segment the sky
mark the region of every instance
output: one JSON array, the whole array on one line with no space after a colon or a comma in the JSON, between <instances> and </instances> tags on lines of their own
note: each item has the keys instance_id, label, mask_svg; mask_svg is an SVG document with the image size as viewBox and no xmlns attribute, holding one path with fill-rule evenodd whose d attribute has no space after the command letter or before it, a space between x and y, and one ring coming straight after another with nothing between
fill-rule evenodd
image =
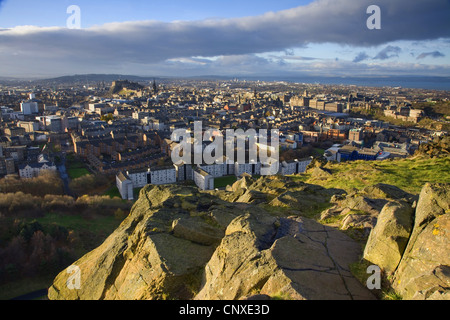
<instances>
[{"instance_id":1,"label":"sky","mask_svg":"<svg viewBox=\"0 0 450 320\"><path fill-rule=\"evenodd\" d=\"M409 75L430 76L450 76L450 0L212 0L134 0L130 1L106 0L89 1L85 0L0 0L0 77L36 78L89 73L115 73L148 76L189 76L210 75L241 76L360 76L364 77ZM73 11L66 11L71 4L78 6L80 13L79 20L73 20ZM367 8L371 5L378 5L380 16L374 16ZM379 22L379 29L368 29L367 20ZM80 28L69 28L74 21L79 21Z\"/></svg>"}]
</instances>

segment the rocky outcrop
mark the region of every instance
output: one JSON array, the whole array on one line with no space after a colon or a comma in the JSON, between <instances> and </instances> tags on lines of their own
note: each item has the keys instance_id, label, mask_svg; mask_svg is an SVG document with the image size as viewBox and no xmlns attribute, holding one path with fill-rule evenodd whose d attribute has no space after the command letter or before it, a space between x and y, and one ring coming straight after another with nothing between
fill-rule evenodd
<instances>
[{"instance_id":1,"label":"rocky outcrop","mask_svg":"<svg viewBox=\"0 0 450 320\"><path fill-rule=\"evenodd\" d=\"M426 184L418 197L391 186L380 184L347 194L341 189L328 189L289 178L272 176L255 179L246 176L225 190L201 192L197 188L179 185L144 187L130 214L119 227L103 244L74 263L81 271L81 289L70 290L67 285L70 275L65 270L57 276L49 291L49 299L119 299L123 300L146 299L264 299L276 297L286 299L374 299L372 292L352 275L349 265L360 262L361 257L381 268L395 290L406 299L449 299L450 277L449 239L450 229L450 184ZM368 240L364 247L349 236L355 227L368 231Z\"/></svg>"},{"instance_id":2,"label":"rocky outcrop","mask_svg":"<svg viewBox=\"0 0 450 320\"><path fill-rule=\"evenodd\" d=\"M376 225L370 234L369 238L365 247L364 258L379 266L383 266L383 269L388 273L393 273L396 269L401 259L407 244L410 235L412 231L413 223L413 216L414 212L410 204L396 201L387 203L383 208L378 218Z\"/></svg>"},{"instance_id":3,"label":"rocky outcrop","mask_svg":"<svg viewBox=\"0 0 450 320\"><path fill-rule=\"evenodd\" d=\"M375 184L377 185L368 186L360 191L356 191L346 195L337 195L331 198L331 201L334 205L330 208L323 211L320 216L320 220L324 222L331 220L339 220L338 227L343 230L355 229L360 230L363 239L367 239L370 233L377 223L380 213L386 205L390 205L391 202L400 201L410 208L418 197L408 193L394 186L383 184Z\"/></svg>"},{"instance_id":4,"label":"rocky outcrop","mask_svg":"<svg viewBox=\"0 0 450 320\"><path fill-rule=\"evenodd\" d=\"M406 248L401 261L396 272L393 284L394 288L400 292L405 299L440 299L442 298L449 299L450 277L449 271L450 267L450 184L433 184L427 183L423 188L420 194L415 213L415 217L414 226Z\"/></svg>"},{"instance_id":5,"label":"rocky outcrop","mask_svg":"<svg viewBox=\"0 0 450 320\"><path fill-rule=\"evenodd\" d=\"M427 183L420 193L416 208L405 202L390 202L383 209L379 216L377 224L371 233L364 252L364 258L370 262L376 264L388 274L392 275L392 287L405 299L450 299L450 256L449 252L450 244L450 184Z\"/></svg>"},{"instance_id":6,"label":"rocky outcrop","mask_svg":"<svg viewBox=\"0 0 450 320\"><path fill-rule=\"evenodd\" d=\"M428 143L420 145L418 149L415 153L415 156L422 156L431 158L442 157L448 157L450 153L450 137L446 136L441 137L437 137L432 141Z\"/></svg>"},{"instance_id":7,"label":"rocky outcrop","mask_svg":"<svg viewBox=\"0 0 450 320\"><path fill-rule=\"evenodd\" d=\"M219 198L214 192L199 192L196 187L175 186L148 186L143 189L130 214L119 227L103 244L74 263L81 270L81 289L70 290L67 285L70 275L65 271L59 273L49 291L49 298L53 300L66 299L119 299L123 300L148 299L240 299L256 295L294 299L374 299L372 293L354 278L348 266L358 260L362 250L356 242L341 232L301 216L287 216L269 211L255 203L229 202ZM262 178L257 181L245 181L246 191L251 190L266 194L268 190L276 190L272 197L286 192L279 180L271 178ZM304 184L285 180L297 192L308 187ZM329 191L326 196L331 198L333 191Z\"/></svg>"},{"instance_id":8,"label":"rocky outcrop","mask_svg":"<svg viewBox=\"0 0 450 320\"><path fill-rule=\"evenodd\" d=\"M357 260L360 249L358 244L342 233L306 218L298 217L275 219L261 223L261 218L257 219L250 216L242 216L234 220L227 229L226 235L205 268L205 282L196 299L235 299L256 292L268 296L276 296L291 299L340 299L374 299L373 295L352 276L349 269L350 262Z\"/></svg>"}]
</instances>

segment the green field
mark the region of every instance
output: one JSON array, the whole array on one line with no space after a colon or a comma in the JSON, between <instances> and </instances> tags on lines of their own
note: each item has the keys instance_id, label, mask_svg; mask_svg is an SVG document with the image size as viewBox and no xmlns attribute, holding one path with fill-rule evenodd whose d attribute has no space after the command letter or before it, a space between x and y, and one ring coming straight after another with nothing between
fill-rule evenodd
<instances>
[{"instance_id":1,"label":"green field","mask_svg":"<svg viewBox=\"0 0 450 320\"><path fill-rule=\"evenodd\" d=\"M85 168L68 168L67 170L68 176L69 174L70 179L75 179L83 176L88 175L90 174L89 170L88 170Z\"/></svg>"},{"instance_id":2,"label":"green field","mask_svg":"<svg viewBox=\"0 0 450 320\"><path fill-rule=\"evenodd\" d=\"M222 177L216 178L214 180L214 187L217 188L223 188L227 186L227 185L231 185L238 180L236 176L224 176L226 177Z\"/></svg>"},{"instance_id":3,"label":"green field","mask_svg":"<svg viewBox=\"0 0 450 320\"><path fill-rule=\"evenodd\" d=\"M90 172L82 162L78 160L75 156L71 154L66 157L66 169L69 176L71 180L90 174Z\"/></svg>"},{"instance_id":4,"label":"green field","mask_svg":"<svg viewBox=\"0 0 450 320\"><path fill-rule=\"evenodd\" d=\"M54 213L50 213L41 218L33 219L41 223L45 227L54 224L67 228L69 230L81 230L89 232L95 234L103 234L108 235L121 223L113 216L98 216L87 218L85 218L79 215L73 215Z\"/></svg>"},{"instance_id":5,"label":"green field","mask_svg":"<svg viewBox=\"0 0 450 320\"><path fill-rule=\"evenodd\" d=\"M450 183L450 157L446 158L422 159L399 159L380 161L356 161L340 163L340 164L327 163L324 168L330 171L331 175L324 177L314 177L312 173L304 174L299 175L299 179L309 183L321 185L327 188L338 188L350 191L354 188L361 189L369 185L373 185L379 183L394 185L410 193L418 194L425 183L430 182Z\"/></svg>"}]
</instances>

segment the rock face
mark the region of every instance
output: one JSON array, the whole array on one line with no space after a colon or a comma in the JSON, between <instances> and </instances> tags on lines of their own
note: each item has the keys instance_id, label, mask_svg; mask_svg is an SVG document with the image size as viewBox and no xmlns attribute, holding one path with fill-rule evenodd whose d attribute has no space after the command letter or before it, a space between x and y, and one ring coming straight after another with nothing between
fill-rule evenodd
<instances>
[{"instance_id":1,"label":"rock face","mask_svg":"<svg viewBox=\"0 0 450 320\"><path fill-rule=\"evenodd\" d=\"M396 269L402 257L412 230L413 224L413 209L409 204L401 202L390 202L383 207L378 219L377 224L371 232L364 251L364 258L379 266L383 266L386 273L393 273Z\"/></svg>"},{"instance_id":2,"label":"rock face","mask_svg":"<svg viewBox=\"0 0 450 320\"><path fill-rule=\"evenodd\" d=\"M247 216L236 217L227 228L226 235L205 268L205 283L195 299L236 299L256 291L269 296L278 296L293 299L374 299L373 295L356 280L349 271L349 263L357 260L360 253L360 248L358 244L342 233L331 228L323 226L312 220L299 217L293 217L277 219L260 216Z\"/></svg>"},{"instance_id":3,"label":"rock face","mask_svg":"<svg viewBox=\"0 0 450 320\"><path fill-rule=\"evenodd\" d=\"M371 233L364 252L364 258L377 265L388 274L392 275L392 287L405 299L450 299L450 184L433 184L427 183L421 191L415 210L406 202L391 202L386 204L379 216L377 224Z\"/></svg>"},{"instance_id":4,"label":"rock face","mask_svg":"<svg viewBox=\"0 0 450 320\"><path fill-rule=\"evenodd\" d=\"M375 299L374 295L351 274L349 266L364 259L381 268L395 290L405 299L450 299L450 184L426 184L418 197L391 186L380 184L347 194L340 189L327 189L288 178L271 176L255 179L245 177L223 191L200 192L197 188L178 185L144 187L130 214L119 227L103 244L74 263L81 270L81 288L70 290L67 284L71 275L64 270L56 278L48 293L51 300L70 299L96 300L183 299L266 299L270 298L297 299ZM361 228L369 232L367 242L357 242L350 237L352 228Z\"/></svg>"},{"instance_id":5,"label":"rock face","mask_svg":"<svg viewBox=\"0 0 450 320\"><path fill-rule=\"evenodd\" d=\"M353 277L348 266L358 260L362 252L360 245L341 232L307 218L266 210L266 203L260 205L251 201L252 197L248 198L249 202L230 202L222 199L235 196L239 198L249 190L262 197L262 193L271 198L281 196L286 190L286 183L296 192L309 187L305 184L268 178L262 178L256 181L248 179L240 182L242 189L237 185L220 197L214 192L199 192L197 188L182 186L148 186L143 189L130 214L119 227L103 244L74 263L81 270L81 287L77 290L68 289L67 282L70 276L65 270L58 275L48 292L51 300L68 299L80 299L84 300L111 299L131 300L138 299L243 299L256 295L292 299L374 299L372 293ZM335 192L321 188L321 196L329 199ZM267 195L268 190L275 193Z\"/></svg>"},{"instance_id":6,"label":"rock face","mask_svg":"<svg viewBox=\"0 0 450 320\"><path fill-rule=\"evenodd\" d=\"M433 184L427 183L423 188L420 194L415 213L414 227L403 256L396 273L393 285L406 299L450 299L450 292L449 294L450 283L450 184Z\"/></svg>"}]
</instances>

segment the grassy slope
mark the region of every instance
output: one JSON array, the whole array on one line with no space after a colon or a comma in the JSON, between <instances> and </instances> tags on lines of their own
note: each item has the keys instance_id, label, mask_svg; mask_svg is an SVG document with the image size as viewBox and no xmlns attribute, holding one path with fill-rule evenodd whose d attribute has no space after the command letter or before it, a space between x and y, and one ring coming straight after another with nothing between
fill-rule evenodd
<instances>
[{"instance_id":1,"label":"grassy slope","mask_svg":"<svg viewBox=\"0 0 450 320\"><path fill-rule=\"evenodd\" d=\"M300 175L296 178L307 182L323 186L327 188L340 188L349 191L354 188L361 189L368 185L380 183L391 184L411 193L418 194L426 182L450 182L450 157L444 158L426 159L422 158L389 160L383 161L358 161L342 163L338 164L334 163L329 163L324 167L330 170L332 175L326 178L315 178L309 173Z\"/></svg>"}]
</instances>

